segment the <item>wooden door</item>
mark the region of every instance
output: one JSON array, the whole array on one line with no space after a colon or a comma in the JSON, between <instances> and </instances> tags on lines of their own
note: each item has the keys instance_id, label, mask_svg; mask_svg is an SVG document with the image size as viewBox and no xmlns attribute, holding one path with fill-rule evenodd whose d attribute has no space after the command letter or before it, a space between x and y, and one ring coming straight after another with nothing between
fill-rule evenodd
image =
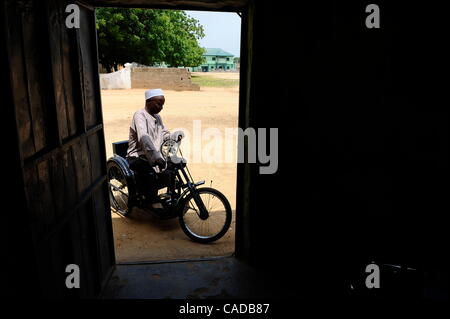
<instances>
[{"instance_id":1,"label":"wooden door","mask_svg":"<svg viewBox=\"0 0 450 319\"><path fill-rule=\"evenodd\" d=\"M14 108L12 126L17 132L17 157L20 162L20 173L16 175L23 185L25 211L21 213L23 224L10 226L27 230L30 240L27 247L35 253L26 256L36 275L37 293L45 297L93 297L98 295L113 269L115 261L106 175L106 157L99 85L94 9L80 4L80 29L68 29L65 25L67 0L4 1L1 13L5 21L1 29L8 42L5 55L10 82L10 108ZM66 267L69 263L80 266L80 289L67 289L65 282L67 276Z\"/></svg>"}]
</instances>

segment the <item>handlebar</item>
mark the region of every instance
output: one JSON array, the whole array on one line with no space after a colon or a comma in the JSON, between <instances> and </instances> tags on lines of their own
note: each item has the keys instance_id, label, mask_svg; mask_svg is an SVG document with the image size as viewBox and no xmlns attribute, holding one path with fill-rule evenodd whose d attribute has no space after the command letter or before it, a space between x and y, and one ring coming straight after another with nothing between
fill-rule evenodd
<instances>
[{"instance_id":1,"label":"handlebar","mask_svg":"<svg viewBox=\"0 0 450 319\"><path fill-rule=\"evenodd\" d=\"M182 140L182 136L180 135L175 139L168 139L163 142L160 148L160 151L163 157L166 162L172 157L175 156L175 158L179 150L180 141Z\"/></svg>"}]
</instances>

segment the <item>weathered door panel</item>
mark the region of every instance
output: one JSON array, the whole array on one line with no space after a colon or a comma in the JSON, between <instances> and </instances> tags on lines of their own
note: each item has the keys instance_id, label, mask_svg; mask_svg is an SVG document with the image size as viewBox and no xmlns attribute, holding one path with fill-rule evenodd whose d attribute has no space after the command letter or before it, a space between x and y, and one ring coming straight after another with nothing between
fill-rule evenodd
<instances>
[{"instance_id":1,"label":"weathered door panel","mask_svg":"<svg viewBox=\"0 0 450 319\"><path fill-rule=\"evenodd\" d=\"M4 2L5 34L10 43L6 49L8 62L10 66L11 92L17 132L25 196L27 200L27 226L31 235L31 244L35 252L33 262L36 266L40 288L39 293L46 297L93 297L99 294L115 263L113 242L106 176L106 158L99 91L95 26L95 15L93 9L80 5L81 29L66 29L65 24L67 1L49 0L45 1L8 1ZM80 267L81 281L80 289L67 289L65 283L67 264L76 264Z\"/></svg>"}]
</instances>

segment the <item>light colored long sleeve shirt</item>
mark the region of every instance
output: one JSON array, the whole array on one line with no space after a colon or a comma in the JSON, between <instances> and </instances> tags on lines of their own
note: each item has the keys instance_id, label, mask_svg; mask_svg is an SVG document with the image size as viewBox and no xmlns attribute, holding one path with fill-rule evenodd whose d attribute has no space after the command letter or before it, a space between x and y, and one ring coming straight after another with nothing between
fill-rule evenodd
<instances>
[{"instance_id":1,"label":"light colored long sleeve shirt","mask_svg":"<svg viewBox=\"0 0 450 319\"><path fill-rule=\"evenodd\" d=\"M137 157L143 155L145 155L151 165L159 158L163 159L160 150L162 144L166 139L170 138L170 132L164 125L159 114L152 115L144 108L135 112L130 126L129 143L127 153L127 157Z\"/></svg>"}]
</instances>

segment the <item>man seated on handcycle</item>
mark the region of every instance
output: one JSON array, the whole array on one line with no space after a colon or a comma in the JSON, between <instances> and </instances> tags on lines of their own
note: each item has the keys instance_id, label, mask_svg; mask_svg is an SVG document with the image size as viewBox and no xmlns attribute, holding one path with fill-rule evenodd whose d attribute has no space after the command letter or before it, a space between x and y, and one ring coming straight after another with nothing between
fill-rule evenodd
<instances>
[{"instance_id":1,"label":"man seated on handcycle","mask_svg":"<svg viewBox=\"0 0 450 319\"><path fill-rule=\"evenodd\" d=\"M129 144L126 158L130 167L135 173L136 182L138 190L144 197L147 206L155 210L162 209L162 205L158 200L158 189L156 185L157 174L167 165L160 151L162 143L169 138L177 141L184 137L184 131L176 131L172 133L165 127L159 114L162 109L165 102L164 92L160 89L153 89L145 91L145 108L137 110L134 114L130 127L129 140Z\"/></svg>"}]
</instances>

